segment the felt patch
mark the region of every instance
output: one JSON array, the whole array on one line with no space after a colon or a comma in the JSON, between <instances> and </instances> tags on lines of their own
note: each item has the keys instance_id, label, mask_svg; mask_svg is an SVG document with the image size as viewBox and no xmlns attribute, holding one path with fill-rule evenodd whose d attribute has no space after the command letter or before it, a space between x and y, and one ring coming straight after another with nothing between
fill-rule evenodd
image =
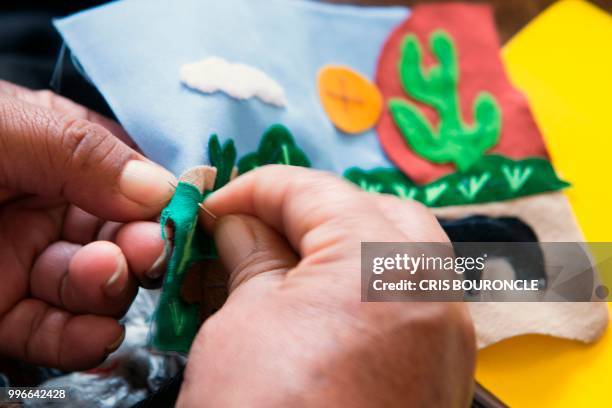
<instances>
[{"instance_id":1,"label":"felt patch","mask_svg":"<svg viewBox=\"0 0 612 408\"><path fill-rule=\"evenodd\" d=\"M528 224L516 217L491 217L480 215L474 215L459 219L439 219L440 224L452 242L538 242L536 234ZM506 246L499 246L487 252L488 260L499 258L506 260L510 265L514 273L513 279L524 280L538 280L540 288L545 288L548 279L545 270L542 250L538 247L526 247L525 250L531 253L517 255L515 251L505 251ZM455 246L455 255L461 257L478 256L478 249L471 249L474 247ZM482 271L466 271L466 280L482 279Z\"/></svg>"},{"instance_id":2,"label":"felt patch","mask_svg":"<svg viewBox=\"0 0 612 408\"><path fill-rule=\"evenodd\" d=\"M529 158L521 160L514 160L498 155L486 155L472 165L468 171L449 174L424 185L417 185L399 170L393 169L375 169L368 171L357 168L348 169L344 175L348 180L356 184L366 191L396 195L402 198L417 200L430 207L438 207L500 201L541 193L560 190L569 187L568 183L558 178L551 165L547 160L539 158Z\"/></svg>"},{"instance_id":3,"label":"felt patch","mask_svg":"<svg viewBox=\"0 0 612 408\"><path fill-rule=\"evenodd\" d=\"M287 103L284 91L281 85L261 70L249 65L240 63L231 63L220 57L209 57L200 61L180 66L180 80L190 88L206 93L223 92L232 97L241 100L249 99L255 97L266 103L279 107L285 107Z\"/></svg>"},{"instance_id":4,"label":"felt patch","mask_svg":"<svg viewBox=\"0 0 612 408\"><path fill-rule=\"evenodd\" d=\"M388 109L384 109L377 127L378 136L386 154L402 171L418 184L430 182L457 169L453 164L440 164L445 158L438 158L433 162L416 153L413 145L407 143L402 132L393 119L394 113L405 128L412 124L420 134L444 134L441 127L446 125L442 117L455 117L441 111L449 104L440 104L437 98L425 98L424 94L405 93L404 86L408 91L423 73L426 80L439 79L439 84L448 90L453 88L441 80L454 78L448 70L455 70L459 79L457 83L458 102L451 104L457 112L463 112L463 118L481 117L477 123L488 123L493 127L497 126L495 106L487 94L492 96L500 107L503 120L498 143L491 148L490 152L516 159L527 157L547 157L545 146L523 95L516 91L509 82L499 56L499 45L490 8L486 6L461 3L431 4L420 4L415 7L411 16L390 35L382 50L377 68L376 82L387 105L393 99L409 100L411 104L395 103L395 113ZM443 38L431 34L442 29L453 39L458 57L456 68L449 59L452 55ZM423 65L410 66L401 62L403 57L405 61L418 60L419 52L418 43L425 44L431 35L433 53L426 47L421 48ZM462 168L473 160L469 150L465 159L455 154ZM491 140L474 150L481 151L492 144ZM404 75L399 75L400 64L404 69ZM435 151L426 146L418 150ZM472 127L476 124L467 122L465 126ZM406 35L411 35L405 44ZM418 107L416 114L412 106ZM422 125L429 124L429 129Z\"/></svg>"},{"instance_id":5,"label":"felt patch","mask_svg":"<svg viewBox=\"0 0 612 408\"><path fill-rule=\"evenodd\" d=\"M422 67L422 53L420 45L415 35L407 35L403 42L399 68L399 73L404 91L416 100L433 107L437 112L440 121L436 130L417 107L403 99L395 98L390 100L389 107L393 118L405 139L416 153L427 160L440 164L453 163L461 172L469 169L489 149L497 143L501 127L501 118L500 109L492 95L483 91L477 95L474 104L474 117L473 124L468 126L463 120L459 107L457 88L459 77L456 51L452 40L445 31L436 31L430 37L431 48L440 63L432 67L425 73Z\"/></svg>"},{"instance_id":6,"label":"felt patch","mask_svg":"<svg viewBox=\"0 0 612 408\"><path fill-rule=\"evenodd\" d=\"M440 218L438 221L452 242L537 242L538 238L532 228L524 221L516 217L492 217L481 215L472 215L464 218L450 219Z\"/></svg>"},{"instance_id":7,"label":"felt patch","mask_svg":"<svg viewBox=\"0 0 612 408\"><path fill-rule=\"evenodd\" d=\"M159 350L166 351L188 352L192 342L196 335L201 323L199 305L187 303L182 295L183 281L187 275L188 270L196 263L203 260L217 258L213 240L198 227L198 218L199 206L204 199L206 192L213 189L216 170L205 165L193 169L183 175L180 179L175 192L169 204L162 212L160 219L162 236L166 242L166 250L170 255L159 303L155 315L151 341L153 346ZM165 226L171 227L173 231L171 243L165 233Z\"/></svg>"},{"instance_id":8,"label":"felt patch","mask_svg":"<svg viewBox=\"0 0 612 408\"><path fill-rule=\"evenodd\" d=\"M351 134L362 133L376 124L382 109L382 97L376 86L364 76L350 68L337 65L327 65L320 70L317 77L317 81L319 96L324 109L332 123L343 132Z\"/></svg>"},{"instance_id":9,"label":"felt patch","mask_svg":"<svg viewBox=\"0 0 612 408\"><path fill-rule=\"evenodd\" d=\"M310 161L301 149L296 144L290 131L284 126L277 124L268 128L262 137L257 151L246 155L239 160L238 165L238 173L242 174L257 167L269 164L280 164L306 167L310 167Z\"/></svg>"},{"instance_id":10,"label":"felt patch","mask_svg":"<svg viewBox=\"0 0 612 408\"><path fill-rule=\"evenodd\" d=\"M198 225L198 217L200 206L207 194L223 186L236 176L237 170L234 166L237 154L233 141L228 139L222 146L217 135L213 134L208 141L208 159L211 166L197 166L184 173L169 204L163 211L160 218L162 236L166 242L166 251L171 254L164 281L162 293L155 317L155 324L152 333L152 345L159 350L168 351L187 352L202 322L218 310L227 299L227 274L218 260L213 238L206 234ZM173 231L171 241L165 234L165 225L170 226Z\"/></svg>"},{"instance_id":11,"label":"felt patch","mask_svg":"<svg viewBox=\"0 0 612 408\"><path fill-rule=\"evenodd\" d=\"M217 190L226 184L234 177L236 172L235 165L237 153L233 140L227 140L222 146L220 143L217 135L213 134L209 139L208 148L209 164L217 169L217 174L215 180L214 190Z\"/></svg>"},{"instance_id":12,"label":"felt patch","mask_svg":"<svg viewBox=\"0 0 612 408\"><path fill-rule=\"evenodd\" d=\"M607 303L599 302L569 303L564 302L540 302L536 303L468 303L476 328L478 347L482 348L507 338L530 333L550 335L589 343L597 340L604 332L608 323ZM431 209L437 217L448 219L459 219L474 215L485 215L489 217L517 217L530 226L540 242L583 242L584 238L577 225L566 197L560 192L551 192L503 202L435 208ZM559 272L547 267L546 274L549 280L553 280Z\"/></svg>"}]
</instances>

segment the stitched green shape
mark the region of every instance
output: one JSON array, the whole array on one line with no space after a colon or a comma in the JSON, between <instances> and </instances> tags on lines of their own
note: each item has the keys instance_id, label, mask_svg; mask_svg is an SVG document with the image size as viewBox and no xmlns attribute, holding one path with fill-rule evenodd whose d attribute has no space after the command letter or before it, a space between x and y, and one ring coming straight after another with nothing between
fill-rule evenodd
<instances>
[{"instance_id":1,"label":"stitched green shape","mask_svg":"<svg viewBox=\"0 0 612 408\"><path fill-rule=\"evenodd\" d=\"M430 207L461 205L499 201L551 191L556 191L568 187L568 183L558 178L551 165L547 160L539 158L529 158L517 161L498 155L485 155L466 172L458 172L444 176L428 184L422 185L417 185L399 170L393 168L387 169L379 168L368 171L357 168L349 168L343 176L366 191L391 194L404 198L417 200Z\"/></svg>"},{"instance_id":2,"label":"stitched green shape","mask_svg":"<svg viewBox=\"0 0 612 408\"><path fill-rule=\"evenodd\" d=\"M222 146L220 143L217 135L213 134L209 139L208 148L209 162L211 166L216 167L217 171L214 188L216 190L227 184L230 180L237 156L237 152L233 140L227 140Z\"/></svg>"},{"instance_id":3,"label":"stitched green shape","mask_svg":"<svg viewBox=\"0 0 612 408\"><path fill-rule=\"evenodd\" d=\"M200 193L196 187L188 183L180 182L169 204L162 212L160 219L162 236L166 243L166 252L171 253L163 285L163 289L155 316L151 342L154 347L161 351L173 351L187 353L201 325L199 305L186 303L180 294L185 275L193 263L208 259L216 259L217 255L213 238L207 235L198 225L199 205L210 192ZM209 163L217 169L214 191L230 181L237 155L233 140L228 140L221 146L217 135L212 134L209 140L208 147ZM173 229L173 246L165 235L165 226L171 222Z\"/></svg>"},{"instance_id":4,"label":"stitched green shape","mask_svg":"<svg viewBox=\"0 0 612 408\"><path fill-rule=\"evenodd\" d=\"M270 127L263 135L257 151L249 154L240 159L238 163L238 173L242 174L257 167L269 164L281 164L305 167L310 167L311 165L309 160L302 150L298 147L294 140L292 135L288 129L280 124L277 124Z\"/></svg>"},{"instance_id":5,"label":"stitched green shape","mask_svg":"<svg viewBox=\"0 0 612 408\"><path fill-rule=\"evenodd\" d=\"M390 113L405 139L417 154L435 163L454 163L460 171L464 171L477 162L484 153L498 142L501 128L501 111L493 96L485 91L477 95L473 106L474 118L473 125L468 125L462 120L457 86L459 73L456 49L449 35L443 31L436 31L430 37L430 46L439 63L424 73L422 58L422 51L417 37L411 34L406 36L402 44L400 61L398 66L400 79L405 92L416 100L433 107L439 115L439 125L435 130L421 111L414 105L403 99L391 99L389 103Z\"/></svg>"},{"instance_id":6,"label":"stitched green shape","mask_svg":"<svg viewBox=\"0 0 612 408\"><path fill-rule=\"evenodd\" d=\"M203 201L206 194L201 194L196 187L188 183L180 182L169 204L162 212L160 220L162 231L162 236L166 242L166 252L171 253L158 306L154 319L155 323L152 335L152 345L160 351L173 351L187 353L200 327L199 305L189 304L182 299L181 292L182 283L187 271L193 263L206 259L212 259L216 258L214 243L198 226L198 205ZM173 229L173 246L164 234L164 227L171 222Z\"/></svg>"}]
</instances>

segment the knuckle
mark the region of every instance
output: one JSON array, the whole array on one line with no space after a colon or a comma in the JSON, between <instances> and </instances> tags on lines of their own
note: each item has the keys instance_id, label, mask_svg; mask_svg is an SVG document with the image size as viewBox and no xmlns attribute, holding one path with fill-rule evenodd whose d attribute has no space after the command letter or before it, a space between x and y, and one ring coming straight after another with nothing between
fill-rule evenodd
<instances>
[{"instance_id":1,"label":"knuckle","mask_svg":"<svg viewBox=\"0 0 612 408\"><path fill-rule=\"evenodd\" d=\"M244 259L230 274L228 281L228 285L230 292L231 292L244 283L254 277L263 273L270 273L278 271L283 271L288 269L292 266L288 259L281 257L270 257L270 253L267 249L256 246L251 254Z\"/></svg>"},{"instance_id":2,"label":"knuckle","mask_svg":"<svg viewBox=\"0 0 612 408\"><path fill-rule=\"evenodd\" d=\"M34 91L33 94L36 98L44 104L46 103L51 109L53 106L53 101L56 96L52 91L48 90L44 89L46 90L42 90Z\"/></svg>"},{"instance_id":3,"label":"knuckle","mask_svg":"<svg viewBox=\"0 0 612 408\"><path fill-rule=\"evenodd\" d=\"M432 307L432 311L430 319L426 319L422 324L427 327L429 331L440 334L442 336L456 336L457 340L462 341L465 345L473 344L475 347L475 338L473 322L465 304L459 303L444 303L442 304L436 304Z\"/></svg>"},{"instance_id":4,"label":"knuckle","mask_svg":"<svg viewBox=\"0 0 612 408\"><path fill-rule=\"evenodd\" d=\"M117 140L107 131L102 127L83 119L67 119L64 124L61 134L64 151L68 153L66 160L66 166L72 170L85 171L104 162L105 160L117 145Z\"/></svg>"}]
</instances>

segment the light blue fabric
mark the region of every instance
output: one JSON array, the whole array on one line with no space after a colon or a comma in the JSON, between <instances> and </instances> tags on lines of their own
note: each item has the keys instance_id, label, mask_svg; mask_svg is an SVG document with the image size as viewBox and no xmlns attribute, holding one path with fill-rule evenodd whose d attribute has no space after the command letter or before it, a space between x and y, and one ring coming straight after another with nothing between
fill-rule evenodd
<instances>
[{"instance_id":1,"label":"light blue fabric","mask_svg":"<svg viewBox=\"0 0 612 408\"><path fill-rule=\"evenodd\" d=\"M102 93L124 127L148 156L178 174L189 167L206 162L206 146L210 134L217 133L222 141L233 137L240 157L255 150L265 129L277 122L288 127L315 167L339 172L356 165L366 168L391 165L385 156L373 130L358 136L345 135L335 129L320 104L316 84L317 71L326 64L344 64L373 79L379 53L385 40L395 26L408 17L409 10L405 8L362 7L333 5L303 0L124 0L83 12L54 22L89 77ZM179 68L182 64L197 61L208 56L220 56L231 62L242 62L258 67L282 85L289 100L285 110L269 106L256 99L237 101L223 94L206 95L189 90L179 81Z\"/></svg>"}]
</instances>

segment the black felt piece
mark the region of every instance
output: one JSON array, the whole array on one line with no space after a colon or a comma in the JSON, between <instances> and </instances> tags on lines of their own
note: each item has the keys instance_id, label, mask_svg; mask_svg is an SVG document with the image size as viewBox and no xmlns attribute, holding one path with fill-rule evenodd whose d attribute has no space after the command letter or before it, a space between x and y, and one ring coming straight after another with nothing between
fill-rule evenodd
<instances>
[{"instance_id":1,"label":"black felt piece","mask_svg":"<svg viewBox=\"0 0 612 408\"><path fill-rule=\"evenodd\" d=\"M529 225L516 217L502 217L496 218L478 215L454 220L439 219L440 223L452 242L538 242L537 236ZM543 254L539 246L533 246L525 247L526 251L517 256L516 251L504 252L504 245L499 245L495 253L487 253L490 258L496 257L506 259L512 266L515 272L515 278L521 280L539 280L542 288L546 285L547 276L544 267ZM464 246L455 246L456 256L469 256L476 257L480 255L474 247L474 253L468 253L469 249ZM474 280L481 278L479 270L466 271L466 279Z\"/></svg>"}]
</instances>

